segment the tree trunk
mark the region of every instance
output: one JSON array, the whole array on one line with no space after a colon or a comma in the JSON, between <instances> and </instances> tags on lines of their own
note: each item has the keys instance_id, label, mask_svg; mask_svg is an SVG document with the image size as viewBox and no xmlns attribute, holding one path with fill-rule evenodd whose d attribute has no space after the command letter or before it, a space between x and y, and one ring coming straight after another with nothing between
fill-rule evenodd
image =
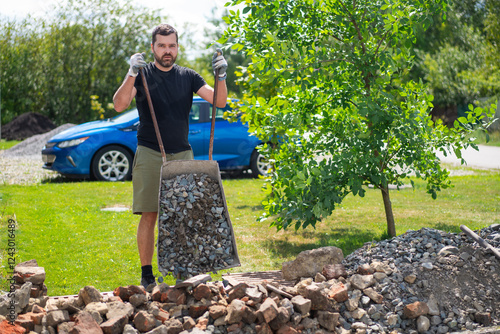
<instances>
[{"instance_id":1,"label":"tree trunk","mask_svg":"<svg viewBox=\"0 0 500 334\"><path fill-rule=\"evenodd\" d=\"M390 237L395 237L396 235L395 223L393 213L392 206L389 193L389 188L390 187L386 186L382 188L381 189L382 195L385 209L387 224L387 230Z\"/></svg>"}]
</instances>

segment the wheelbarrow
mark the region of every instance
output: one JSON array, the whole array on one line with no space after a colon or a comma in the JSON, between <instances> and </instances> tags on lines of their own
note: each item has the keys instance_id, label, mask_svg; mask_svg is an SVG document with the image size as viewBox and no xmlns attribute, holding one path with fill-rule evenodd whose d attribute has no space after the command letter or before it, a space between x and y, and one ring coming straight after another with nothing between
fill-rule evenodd
<instances>
[{"instance_id":1,"label":"wheelbarrow","mask_svg":"<svg viewBox=\"0 0 500 334\"><path fill-rule=\"evenodd\" d=\"M167 161L155 113L144 74L141 69L141 75L163 161L161 169L158 210L158 230L157 251L158 269L163 276L171 274L178 279L183 279L202 274L240 266L234 232L227 206L218 163L212 159L218 84L218 73L215 73L214 98L212 113L209 153L209 160L185 160Z\"/></svg>"}]
</instances>

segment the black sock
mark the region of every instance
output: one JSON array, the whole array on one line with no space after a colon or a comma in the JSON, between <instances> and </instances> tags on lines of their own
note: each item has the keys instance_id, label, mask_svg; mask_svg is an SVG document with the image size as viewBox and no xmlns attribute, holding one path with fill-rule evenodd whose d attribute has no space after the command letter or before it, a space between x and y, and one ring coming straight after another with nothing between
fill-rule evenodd
<instances>
[{"instance_id":1,"label":"black sock","mask_svg":"<svg viewBox=\"0 0 500 334\"><path fill-rule=\"evenodd\" d=\"M141 267L142 273L142 278L154 278L152 269L152 265L146 265Z\"/></svg>"}]
</instances>

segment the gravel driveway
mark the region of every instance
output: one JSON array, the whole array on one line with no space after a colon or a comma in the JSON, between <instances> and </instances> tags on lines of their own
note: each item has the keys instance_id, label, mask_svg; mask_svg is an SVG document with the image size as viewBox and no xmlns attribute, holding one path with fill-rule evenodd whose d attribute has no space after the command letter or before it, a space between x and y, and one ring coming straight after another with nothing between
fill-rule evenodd
<instances>
[{"instance_id":1,"label":"gravel driveway","mask_svg":"<svg viewBox=\"0 0 500 334\"><path fill-rule=\"evenodd\" d=\"M0 151L0 185L25 184L31 184L49 181L62 176L55 172L42 169L43 163L41 153L43 147L48 140L55 135L75 125L70 123L60 126L49 132L33 136L27 139L7 150Z\"/></svg>"},{"instance_id":2,"label":"gravel driveway","mask_svg":"<svg viewBox=\"0 0 500 334\"><path fill-rule=\"evenodd\" d=\"M37 155L14 157L4 157L2 152L0 152L0 185L27 184L34 184L47 181L55 178L59 176L59 174L55 172L42 169L43 164L41 154Z\"/></svg>"}]
</instances>

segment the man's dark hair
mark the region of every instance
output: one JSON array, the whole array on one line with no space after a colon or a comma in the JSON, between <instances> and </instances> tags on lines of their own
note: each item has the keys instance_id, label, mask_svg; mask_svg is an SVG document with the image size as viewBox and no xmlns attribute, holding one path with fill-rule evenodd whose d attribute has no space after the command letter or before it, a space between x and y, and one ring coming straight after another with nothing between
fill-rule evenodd
<instances>
[{"instance_id":1,"label":"man's dark hair","mask_svg":"<svg viewBox=\"0 0 500 334\"><path fill-rule=\"evenodd\" d=\"M174 33L176 37L176 43L178 43L178 34L175 28L168 24L161 24L159 25L153 29L152 34L152 42L153 46L155 42L157 38L155 37L159 34L165 36L167 36Z\"/></svg>"}]
</instances>

